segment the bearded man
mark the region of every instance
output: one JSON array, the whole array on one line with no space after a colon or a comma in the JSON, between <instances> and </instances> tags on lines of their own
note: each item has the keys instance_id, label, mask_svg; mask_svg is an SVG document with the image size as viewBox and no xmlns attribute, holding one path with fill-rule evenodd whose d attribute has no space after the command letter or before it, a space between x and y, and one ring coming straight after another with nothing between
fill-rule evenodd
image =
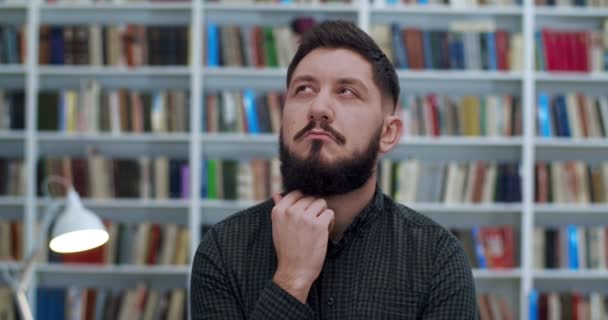
<instances>
[{"instance_id":1,"label":"bearded man","mask_svg":"<svg viewBox=\"0 0 608 320\"><path fill-rule=\"evenodd\" d=\"M385 55L368 35L350 22L330 21L319 24L304 35L287 72L287 92L282 117L279 146L284 193L275 195L267 201L231 216L208 231L198 247L192 266L190 303L192 319L282 319L476 319L477 313L474 283L467 257L455 237L437 223L407 207L396 203L378 188L376 171L378 158L398 145L403 129L402 119L395 115L400 89L395 69Z\"/></svg>"}]
</instances>

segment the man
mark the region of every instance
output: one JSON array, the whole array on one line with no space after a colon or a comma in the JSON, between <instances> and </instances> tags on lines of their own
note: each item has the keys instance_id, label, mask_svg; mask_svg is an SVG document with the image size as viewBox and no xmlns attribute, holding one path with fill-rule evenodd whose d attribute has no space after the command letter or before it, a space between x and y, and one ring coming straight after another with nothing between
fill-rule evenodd
<instances>
[{"instance_id":1,"label":"man","mask_svg":"<svg viewBox=\"0 0 608 320\"><path fill-rule=\"evenodd\" d=\"M193 263L191 282L192 319L476 319L476 308L474 284L466 256L455 238L438 224L406 207L395 203L378 189L376 166L378 157L394 148L402 135L402 122L395 114L399 92L398 78L392 65L371 38L349 22L323 22L305 35L288 69L286 99L283 112L279 146L284 194L236 214L213 227L205 236L198 248Z\"/></svg>"}]
</instances>

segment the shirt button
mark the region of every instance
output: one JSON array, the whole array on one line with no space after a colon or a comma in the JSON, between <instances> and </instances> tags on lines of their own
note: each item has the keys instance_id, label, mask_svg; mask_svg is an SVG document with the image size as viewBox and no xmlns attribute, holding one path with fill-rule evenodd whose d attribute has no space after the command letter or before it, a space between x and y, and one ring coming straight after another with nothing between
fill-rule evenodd
<instances>
[{"instance_id":1,"label":"shirt button","mask_svg":"<svg viewBox=\"0 0 608 320\"><path fill-rule=\"evenodd\" d=\"M333 297L329 297L331 298L328 298L327 303L330 307L331 306L335 304L335 299Z\"/></svg>"}]
</instances>

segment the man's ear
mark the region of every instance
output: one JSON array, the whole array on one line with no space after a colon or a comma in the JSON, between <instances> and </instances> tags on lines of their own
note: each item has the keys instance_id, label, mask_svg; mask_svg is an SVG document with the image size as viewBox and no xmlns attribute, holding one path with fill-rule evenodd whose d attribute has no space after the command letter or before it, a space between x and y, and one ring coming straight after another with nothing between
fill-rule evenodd
<instances>
[{"instance_id":1,"label":"man's ear","mask_svg":"<svg viewBox=\"0 0 608 320\"><path fill-rule=\"evenodd\" d=\"M382 133L380 139L379 150L381 154L386 153L394 148L399 142L401 138L403 131L403 123L401 118L397 116L393 115L386 115L383 126Z\"/></svg>"}]
</instances>

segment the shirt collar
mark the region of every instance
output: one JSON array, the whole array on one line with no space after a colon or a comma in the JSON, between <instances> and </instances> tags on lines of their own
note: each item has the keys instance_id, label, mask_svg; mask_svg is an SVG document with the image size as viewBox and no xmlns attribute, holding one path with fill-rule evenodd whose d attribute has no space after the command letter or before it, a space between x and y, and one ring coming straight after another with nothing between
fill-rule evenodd
<instances>
[{"instance_id":1,"label":"shirt collar","mask_svg":"<svg viewBox=\"0 0 608 320\"><path fill-rule=\"evenodd\" d=\"M378 185L376 189L373 197L369 204L357 215L345 231L342 238L335 244L329 240L328 255L330 257L334 256L338 253L357 237L362 237L373 221L383 212L384 202L384 196Z\"/></svg>"}]
</instances>

